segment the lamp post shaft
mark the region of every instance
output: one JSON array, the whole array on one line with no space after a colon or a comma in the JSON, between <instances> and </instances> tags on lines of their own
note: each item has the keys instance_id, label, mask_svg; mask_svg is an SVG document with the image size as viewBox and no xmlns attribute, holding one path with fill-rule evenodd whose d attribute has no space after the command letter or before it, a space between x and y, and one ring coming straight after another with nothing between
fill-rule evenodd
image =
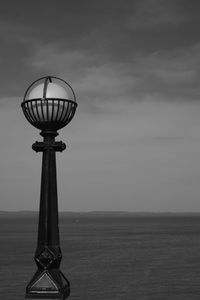
<instances>
[{"instance_id":1,"label":"lamp post shaft","mask_svg":"<svg viewBox=\"0 0 200 300\"><path fill-rule=\"evenodd\" d=\"M44 138L43 142L35 142L32 147L36 152L43 152L42 163L41 185L40 202L39 223L38 228L38 242L35 254L35 261L38 267L38 269L33 278L27 286L26 294L26 298L43 299L66 299L70 292L69 280L67 280L59 269L60 264L62 257L60 246L59 237L58 212L56 166L56 151L63 151L66 147L64 143L55 141L55 136L57 136L57 132L41 132L41 134Z\"/></svg>"},{"instance_id":2,"label":"lamp post shaft","mask_svg":"<svg viewBox=\"0 0 200 300\"><path fill-rule=\"evenodd\" d=\"M51 145L54 141L53 137L51 142L51 140L48 141L50 147L44 146L42 162L41 188L40 199L40 211L39 215L38 238L38 248L45 246L59 247L59 239L58 216L58 212L57 189L56 166L55 150L51 149ZM48 138L44 137L44 145L47 144L47 139Z\"/></svg>"}]
</instances>

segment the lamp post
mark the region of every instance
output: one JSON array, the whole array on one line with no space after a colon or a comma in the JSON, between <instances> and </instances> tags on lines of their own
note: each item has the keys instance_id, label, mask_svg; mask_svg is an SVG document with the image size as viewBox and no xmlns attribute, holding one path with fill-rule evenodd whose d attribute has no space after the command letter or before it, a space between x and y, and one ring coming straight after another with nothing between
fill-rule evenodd
<instances>
[{"instance_id":1,"label":"lamp post","mask_svg":"<svg viewBox=\"0 0 200 300\"><path fill-rule=\"evenodd\" d=\"M40 204L37 247L34 258L38 268L36 272L26 288L26 298L31 299L66 299L70 293L70 284L59 268L62 256L59 239L58 214L57 188L56 169L56 152L62 152L66 147L62 141L55 141L55 137L58 135L57 131L67 125L72 119L75 113L77 105L75 93L70 85L65 81L57 77L51 76L47 76L39 79L31 84L25 93L23 101L21 105L26 119L35 127L41 130L42 142L35 142L32 147L34 151L43 153L42 162L41 187L40 196Z\"/></svg>"}]
</instances>

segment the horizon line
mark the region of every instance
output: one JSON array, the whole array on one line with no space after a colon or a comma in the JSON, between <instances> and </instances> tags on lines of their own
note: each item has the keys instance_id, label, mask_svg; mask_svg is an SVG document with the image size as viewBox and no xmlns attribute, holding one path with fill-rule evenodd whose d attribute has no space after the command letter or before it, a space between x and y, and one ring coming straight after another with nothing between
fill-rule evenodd
<instances>
[{"instance_id":1,"label":"horizon line","mask_svg":"<svg viewBox=\"0 0 200 300\"><path fill-rule=\"evenodd\" d=\"M73 214L200 214L200 211L132 211L114 210L92 210L90 211L59 211L59 214L66 213ZM28 213L39 213L39 210L0 210L0 214L5 213Z\"/></svg>"}]
</instances>

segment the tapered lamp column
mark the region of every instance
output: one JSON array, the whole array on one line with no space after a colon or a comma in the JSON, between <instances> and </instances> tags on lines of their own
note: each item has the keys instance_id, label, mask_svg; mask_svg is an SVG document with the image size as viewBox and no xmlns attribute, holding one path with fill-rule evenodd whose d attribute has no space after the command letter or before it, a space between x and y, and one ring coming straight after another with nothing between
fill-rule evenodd
<instances>
[{"instance_id":1,"label":"tapered lamp column","mask_svg":"<svg viewBox=\"0 0 200 300\"><path fill-rule=\"evenodd\" d=\"M56 152L65 150L66 146L62 141L55 141L55 137L58 135L57 131L67 125L72 119L75 113L77 105L75 95L73 90L69 84L63 80L59 78L51 76L47 76L35 81L26 91L22 105L23 112L28 121L35 127L41 130L41 134L43 138L43 142L35 142L32 147L34 151L43 153L42 164L40 203L39 221L38 230L38 242L34 258L38 268L36 272L26 288L26 298L33 299L66 299L70 293L70 284L59 268L62 257L59 239L58 212L57 190L56 167Z\"/></svg>"}]
</instances>

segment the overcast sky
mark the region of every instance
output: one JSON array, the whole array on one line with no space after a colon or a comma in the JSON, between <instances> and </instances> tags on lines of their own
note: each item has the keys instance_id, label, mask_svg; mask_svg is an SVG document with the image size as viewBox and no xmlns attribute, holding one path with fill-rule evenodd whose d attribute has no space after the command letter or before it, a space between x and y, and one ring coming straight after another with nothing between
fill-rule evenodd
<instances>
[{"instance_id":1,"label":"overcast sky","mask_svg":"<svg viewBox=\"0 0 200 300\"><path fill-rule=\"evenodd\" d=\"M46 1L9 0L1 2L0 17L0 196L0 210L38 210L39 204L41 162L41 153L36 153L30 148L36 140L41 140L38 130L32 127L23 116L20 105L26 88L37 78L47 75L54 75L62 78L70 83L74 89L78 100L78 107L75 117L69 125L60 131L59 139L67 143L67 150L57 154L59 209L67 211L115 210L132 211L200 211L200 20L199 16L200 1L196 0L125 0L70 0Z\"/></svg>"}]
</instances>

